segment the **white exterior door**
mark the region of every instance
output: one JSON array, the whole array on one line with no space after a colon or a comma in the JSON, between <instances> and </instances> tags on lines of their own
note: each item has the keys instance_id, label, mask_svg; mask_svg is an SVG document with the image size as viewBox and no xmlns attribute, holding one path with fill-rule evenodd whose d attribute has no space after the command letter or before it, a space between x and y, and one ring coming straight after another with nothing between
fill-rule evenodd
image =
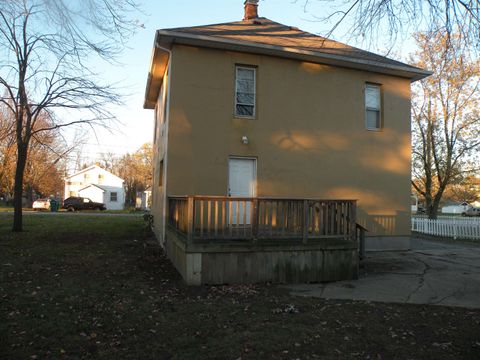
<instances>
[{"instance_id":1,"label":"white exterior door","mask_svg":"<svg viewBox=\"0 0 480 360\"><path fill-rule=\"evenodd\" d=\"M232 197L245 197L250 198L256 196L256 160L254 159L231 158L229 161L229 182L228 195ZM250 223L252 207L250 202L234 201L232 204L230 220L232 224L245 225Z\"/></svg>"}]
</instances>

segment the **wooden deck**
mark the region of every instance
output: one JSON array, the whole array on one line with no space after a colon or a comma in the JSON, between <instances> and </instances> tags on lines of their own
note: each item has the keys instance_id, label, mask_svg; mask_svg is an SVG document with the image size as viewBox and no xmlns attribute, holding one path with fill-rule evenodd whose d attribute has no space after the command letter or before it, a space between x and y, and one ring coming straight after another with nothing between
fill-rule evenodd
<instances>
[{"instance_id":1,"label":"wooden deck","mask_svg":"<svg viewBox=\"0 0 480 360\"><path fill-rule=\"evenodd\" d=\"M267 240L271 241L298 240L305 244L312 240L330 238L342 238L347 239L355 237L356 211L356 200L324 200L302 199L258 198L244 198L201 196L177 196L169 198L169 212L168 223L170 227L182 235L191 243L208 241L231 240L258 241Z\"/></svg>"},{"instance_id":2,"label":"wooden deck","mask_svg":"<svg viewBox=\"0 0 480 360\"><path fill-rule=\"evenodd\" d=\"M356 200L291 199L279 198L242 198L211 196L170 196L168 201L167 253L189 284L209 283L248 282L272 281L277 282L300 282L327 281L356 278L358 271L358 249L356 221Z\"/></svg>"}]
</instances>

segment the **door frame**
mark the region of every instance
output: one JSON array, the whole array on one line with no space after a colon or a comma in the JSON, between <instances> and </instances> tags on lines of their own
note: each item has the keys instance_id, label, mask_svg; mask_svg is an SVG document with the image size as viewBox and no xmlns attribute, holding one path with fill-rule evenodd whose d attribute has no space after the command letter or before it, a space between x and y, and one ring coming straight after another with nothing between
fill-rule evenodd
<instances>
[{"instance_id":1,"label":"door frame","mask_svg":"<svg viewBox=\"0 0 480 360\"><path fill-rule=\"evenodd\" d=\"M253 160L254 162L254 167L253 171L254 179L253 191L252 198L255 198L257 195L257 169L258 157L254 156L240 156L232 155L228 157L227 174L227 180L226 197L231 197L232 196L229 196L230 180L230 161L231 159L244 160Z\"/></svg>"}]
</instances>

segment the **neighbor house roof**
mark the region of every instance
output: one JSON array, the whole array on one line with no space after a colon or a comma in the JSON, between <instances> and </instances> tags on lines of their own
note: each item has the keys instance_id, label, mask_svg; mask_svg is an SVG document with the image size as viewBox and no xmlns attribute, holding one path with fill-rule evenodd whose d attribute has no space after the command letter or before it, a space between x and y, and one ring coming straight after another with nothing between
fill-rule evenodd
<instances>
[{"instance_id":1,"label":"neighbor house roof","mask_svg":"<svg viewBox=\"0 0 480 360\"><path fill-rule=\"evenodd\" d=\"M104 169L97 165L92 165L73 174L65 177L65 180L67 180L73 177L83 173L87 172L96 168L97 168L104 172L108 173L113 176L124 182L124 180L110 172Z\"/></svg>"},{"instance_id":2,"label":"neighbor house roof","mask_svg":"<svg viewBox=\"0 0 480 360\"><path fill-rule=\"evenodd\" d=\"M90 184L78 190L79 192L91 187L95 187L99 189L103 192L107 191L100 186L95 184Z\"/></svg>"},{"instance_id":3,"label":"neighbor house roof","mask_svg":"<svg viewBox=\"0 0 480 360\"><path fill-rule=\"evenodd\" d=\"M363 70L403 77L415 81L423 78L431 74L431 72L332 40L263 18L256 18L248 20L202 26L188 27L157 30L155 40L151 66L147 86L144 106L149 109L155 106L157 94L168 62L169 52L173 44L178 44L243 52L261 54Z\"/></svg>"},{"instance_id":4,"label":"neighbor house roof","mask_svg":"<svg viewBox=\"0 0 480 360\"><path fill-rule=\"evenodd\" d=\"M84 187L77 191L82 191L90 187L95 187L101 190L102 192L109 191L109 192L121 190L121 188L117 187L102 185L94 184L90 184Z\"/></svg>"}]
</instances>

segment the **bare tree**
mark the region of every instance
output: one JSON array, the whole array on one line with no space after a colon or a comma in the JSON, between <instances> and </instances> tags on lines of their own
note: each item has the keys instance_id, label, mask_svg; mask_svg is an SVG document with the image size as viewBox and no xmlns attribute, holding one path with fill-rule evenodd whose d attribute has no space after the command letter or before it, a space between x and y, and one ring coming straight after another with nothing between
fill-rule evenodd
<instances>
[{"instance_id":1,"label":"bare tree","mask_svg":"<svg viewBox=\"0 0 480 360\"><path fill-rule=\"evenodd\" d=\"M475 0L349 0L296 0L295 2L302 4L306 12L310 12L310 6L314 3L324 3L323 9L328 9L324 15L312 14L316 20L332 24L327 38L341 25L346 24L348 28L348 32L353 37L366 39L371 41L387 35L392 45L399 36L416 32L422 29L426 31L438 29L449 35L455 32L461 33L463 41L477 48L480 44L480 1Z\"/></svg>"},{"instance_id":2,"label":"bare tree","mask_svg":"<svg viewBox=\"0 0 480 360\"><path fill-rule=\"evenodd\" d=\"M16 152L15 141L15 130L14 126L15 124L6 107L0 104L0 195L6 199L9 200L13 192L14 183L11 175L14 171L15 164L14 160Z\"/></svg>"},{"instance_id":3,"label":"bare tree","mask_svg":"<svg viewBox=\"0 0 480 360\"><path fill-rule=\"evenodd\" d=\"M106 126L113 117L108 108L113 104L120 104L120 99L116 89L107 84L102 84L91 67L93 57L112 62L122 49L126 38L137 26L136 22L130 20L130 13L136 9L136 4L131 0L0 0L0 90L3 94L0 100L8 109L15 121L15 128L17 152L14 195L14 213L13 231L22 231L22 198L24 174L31 139L41 133L65 128L66 126L97 125ZM42 126L36 126L41 113L48 113L50 122Z\"/></svg>"},{"instance_id":4,"label":"bare tree","mask_svg":"<svg viewBox=\"0 0 480 360\"><path fill-rule=\"evenodd\" d=\"M474 202L479 199L480 199L480 195L476 187L476 184L474 176L466 176L460 181L450 185L445 191L444 198L452 201L459 202L466 202L470 203Z\"/></svg>"},{"instance_id":5,"label":"bare tree","mask_svg":"<svg viewBox=\"0 0 480 360\"><path fill-rule=\"evenodd\" d=\"M120 161L120 157L114 153L112 152L106 152L100 154L101 158L100 157L99 165L106 170L110 172L116 172L118 169Z\"/></svg>"},{"instance_id":6,"label":"bare tree","mask_svg":"<svg viewBox=\"0 0 480 360\"><path fill-rule=\"evenodd\" d=\"M446 33L417 33L415 37L419 50L416 54L414 65L424 68L432 69L435 73L414 86L412 106L413 154L412 160L413 176L412 186L425 198L427 212L430 218L436 218L439 205L447 186L464 177L466 172L474 170L474 166L479 154L477 149L480 145L480 96L479 92L480 76L480 61L470 56L461 34L453 34L449 37Z\"/></svg>"},{"instance_id":7,"label":"bare tree","mask_svg":"<svg viewBox=\"0 0 480 360\"><path fill-rule=\"evenodd\" d=\"M34 199L34 195L40 195L42 196L55 195L63 190L63 179L65 163L71 152L81 144L82 138L76 137L70 138L68 142L61 134L59 129L46 132L40 132L35 134L32 138L29 145L29 151L24 173L24 188L25 196L30 203ZM0 193L8 199L12 197L14 189L15 180L16 160L17 156L16 137L14 131L3 131L14 127L15 121L8 112L4 111L5 106L0 102ZM48 126L50 122L48 118L47 114L41 114L35 124L36 128Z\"/></svg>"}]
</instances>

